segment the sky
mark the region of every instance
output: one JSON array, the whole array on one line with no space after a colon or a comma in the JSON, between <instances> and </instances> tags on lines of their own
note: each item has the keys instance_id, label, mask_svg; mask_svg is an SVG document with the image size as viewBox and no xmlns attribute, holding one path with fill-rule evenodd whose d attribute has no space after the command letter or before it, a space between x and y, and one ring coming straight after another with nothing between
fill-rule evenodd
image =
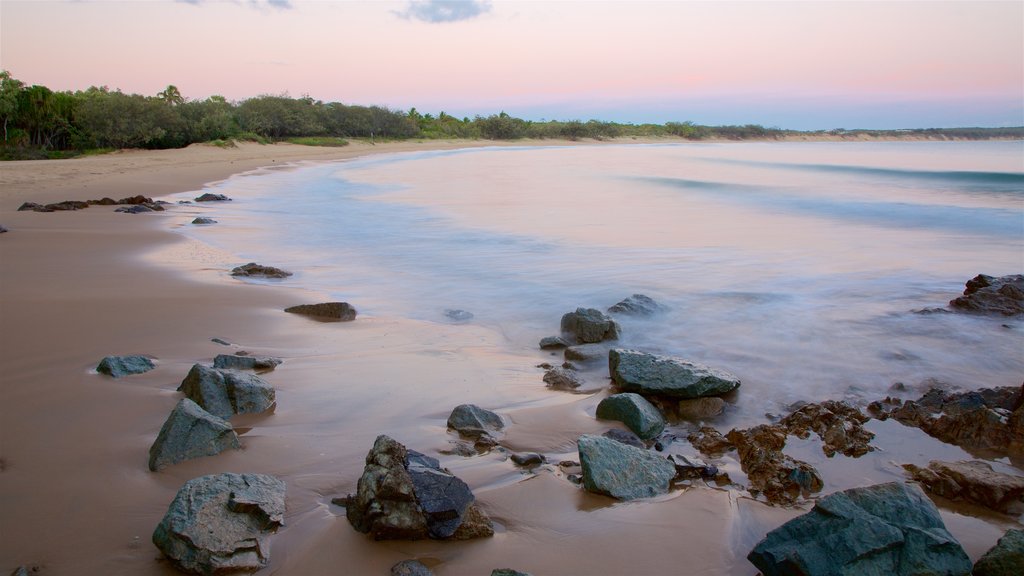
<instances>
[{"instance_id":1,"label":"sky","mask_svg":"<svg viewBox=\"0 0 1024 576\"><path fill-rule=\"evenodd\" d=\"M471 117L504 111L526 119L607 120L632 123L682 121L716 125L751 124L796 129L1024 126L1024 2L852 1L486 1L169 0L0 0L0 67L27 84L40 84L59 91L101 86L152 96L172 83L190 100L217 94L236 101L263 94L310 95L313 99Z\"/></svg>"}]
</instances>

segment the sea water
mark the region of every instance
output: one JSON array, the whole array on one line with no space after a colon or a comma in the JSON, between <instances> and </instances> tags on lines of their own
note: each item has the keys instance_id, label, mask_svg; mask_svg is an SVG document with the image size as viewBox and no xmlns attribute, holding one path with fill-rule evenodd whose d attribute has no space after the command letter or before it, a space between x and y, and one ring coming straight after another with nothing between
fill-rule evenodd
<instances>
[{"instance_id":1,"label":"sea water","mask_svg":"<svg viewBox=\"0 0 1024 576\"><path fill-rule=\"evenodd\" d=\"M510 351L532 351L542 337L558 333L560 315L581 306L604 309L634 292L652 297L668 309L650 318L621 317L621 346L677 356L732 372L743 381L737 412L753 417L795 400L883 397L896 381L912 385L936 381L966 388L1020 385L1024 376L1024 319L921 311L945 307L975 274L1005 275L1024 272L1024 142L873 142L869 143L751 143L500 147L394 154L240 175L208 188L235 201L201 208L221 222L216 227L190 227L187 233L240 257L296 272L284 284L310 288L355 305L361 315L411 318L422 322L451 323L447 310L471 312L470 322L499 332Z\"/></svg>"}]
</instances>

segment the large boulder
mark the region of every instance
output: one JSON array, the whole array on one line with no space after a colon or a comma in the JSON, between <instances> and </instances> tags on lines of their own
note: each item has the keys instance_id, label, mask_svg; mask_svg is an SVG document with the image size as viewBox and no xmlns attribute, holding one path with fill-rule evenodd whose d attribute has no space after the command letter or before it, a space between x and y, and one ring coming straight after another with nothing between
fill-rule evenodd
<instances>
[{"instance_id":1,"label":"large boulder","mask_svg":"<svg viewBox=\"0 0 1024 576\"><path fill-rule=\"evenodd\" d=\"M953 462L931 461L926 469L911 465L904 466L928 491L948 499L955 500L961 499L1009 514L1018 515L1024 512L1024 477L994 471L986 461L971 461Z\"/></svg>"},{"instance_id":2,"label":"large boulder","mask_svg":"<svg viewBox=\"0 0 1024 576\"><path fill-rule=\"evenodd\" d=\"M504 423L500 416L495 413L472 404L462 404L453 409L447 421L447 426L456 431L462 436L470 438L475 438L500 432L504 427Z\"/></svg>"},{"instance_id":3,"label":"large boulder","mask_svg":"<svg viewBox=\"0 0 1024 576\"><path fill-rule=\"evenodd\" d=\"M230 370L223 370L195 364L177 390L210 413L221 418L227 419L236 414L257 413L265 411L274 405L276 394L271 386L256 375Z\"/></svg>"},{"instance_id":4,"label":"large boulder","mask_svg":"<svg viewBox=\"0 0 1024 576\"><path fill-rule=\"evenodd\" d=\"M278 365L282 363L281 359L272 357L250 356L245 356L225 354L215 356L213 366L217 369L248 370L253 370L261 372L273 370Z\"/></svg>"},{"instance_id":5,"label":"large boulder","mask_svg":"<svg viewBox=\"0 0 1024 576\"><path fill-rule=\"evenodd\" d=\"M1024 530L1014 529L1009 529L993 548L989 550L978 560L973 569L973 576L1019 576L1024 566Z\"/></svg>"},{"instance_id":6,"label":"large boulder","mask_svg":"<svg viewBox=\"0 0 1024 576\"><path fill-rule=\"evenodd\" d=\"M829 576L858 574L896 576L911 575L968 575L971 571L971 562L959 543L946 529L935 506L917 486L900 483L889 483L835 493L819 500L811 511L770 532L746 557L766 576L781 576L797 574L808 576Z\"/></svg>"},{"instance_id":7,"label":"large boulder","mask_svg":"<svg viewBox=\"0 0 1024 576\"><path fill-rule=\"evenodd\" d=\"M578 439L578 449L583 475L584 487L589 491L610 496L622 500L630 500L655 496L667 492L670 484L676 473L674 465L668 460L648 451L630 446L602 436L584 435Z\"/></svg>"},{"instance_id":8,"label":"large boulder","mask_svg":"<svg viewBox=\"0 0 1024 576\"><path fill-rule=\"evenodd\" d=\"M614 384L624 391L682 398L695 398L707 396L717 396L730 392L740 386L740 379L728 373L673 357L656 355L634 350L612 349L609 353L609 370Z\"/></svg>"},{"instance_id":9,"label":"large boulder","mask_svg":"<svg viewBox=\"0 0 1024 576\"><path fill-rule=\"evenodd\" d=\"M155 365L151 359L147 357L139 355L131 355L129 356L108 356L102 359L96 368L97 372L118 378L130 375L145 373L155 368Z\"/></svg>"},{"instance_id":10,"label":"large boulder","mask_svg":"<svg viewBox=\"0 0 1024 576\"><path fill-rule=\"evenodd\" d=\"M285 312L299 314L313 317L320 320L331 321L351 321L355 319L357 314L356 309L346 302L327 302L329 303L307 304L293 306L285 309Z\"/></svg>"},{"instance_id":11,"label":"large boulder","mask_svg":"<svg viewBox=\"0 0 1024 576\"><path fill-rule=\"evenodd\" d=\"M610 396L601 401L596 410L596 416L602 419L620 421L642 439L650 439L660 435L666 425L665 419L659 410L652 404L640 395L633 393L623 393Z\"/></svg>"},{"instance_id":12,"label":"large boulder","mask_svg":"<svg viewBox=\"0 0 1024 576\"><path fill-rule=\"evenodd\" d=\"M474 497L468 486L460 479L441 468L437 460L411 450L386 435L377 436L373 447L367 456L363 473L358 482L356 495L350 498L346 506L346 516L356 530L369 534L375 539L464 539L494 535L489 520L474 502Z\"/></svg>"},{"instance_id":13,"label":"large boulder","mask_svg":"<svg viewBox=\"0 0 1024 576\"><path fill-rule=\"evenodd\" d=\"M642 294L634 294L628 297L608 308L608 312L612 313L639 316L650 316L665 310L665 307L649 297Z\"/></svg>"},{"instance_id":14,"label":"large boulder","mask_svg":"<svg viewBox=\"0 0 1024 576\"><path fill-rule=\"evenodd\" d=\"M963 295L949 302L950 306L957 310L975 313L999 314L1007 316L1012 316L1024 313L1024 275L1009 275L997 278L986 275L980 274L974 278L968 281Z\"/></svg>"},{"instance_id":15,"label":"large boulder","mask_svg":"<svg viewBox=\"0 0 1024 576\"><path fill-rule=\"evenodd\" d=\"M231 271L231 276L242 277L259 277L279 279L292 276L292 273L275 267L258 264L253 261L244 265L236 267Z\"/></svg>"},{"instance_id":16,"label":"large boulder","mask_svg":"<svg viewBox=\"0 0 1024 576\"><path fill-rule=\"evenodd\" d=\"M561 331L573 336L578 343L596 343L601 341L619 339L619 327L617 323L599 310L591 308L581 308L573 312L567 313L561 318Z\"/></svg>"},{"instance_id":17,"label":"large boulder","mask_svg":"<svg viewBox=\"0 0 1024 576\"><path fill-rule=\"evenodd\" d=\"M281 480L267 475L227 473L200 477L188 481L178 492L164 517L153 533L152 541L179 570L200 574L220 574L234 572L252 572L265 567L269 560L269 536L282 525L285 511L285 485Z\"/></svg>"},{"instance_id":18,"label":"large boulder","mask_svg":"<svg viewBox=\"0 0 1024 576\"><path fill-rule=\"evenodd\" d=\"M211 414L187 398L183 398L175 407L165 422L149 452L149 470L156 471L166 466L189 459L217 454L224 450L240 448L239 438L228 421Z\"/></svg>"}]
</instances>

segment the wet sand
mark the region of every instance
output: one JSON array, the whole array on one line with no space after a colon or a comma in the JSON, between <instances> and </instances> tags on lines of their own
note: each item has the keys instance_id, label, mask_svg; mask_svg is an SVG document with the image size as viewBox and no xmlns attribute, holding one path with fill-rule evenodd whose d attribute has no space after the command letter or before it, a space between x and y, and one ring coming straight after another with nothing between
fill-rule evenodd
<instances>
[{"instance_id":1,"label":"wet sand","mask_svg":"<svg viewBox=\"0 0 1024 576\"><path fill-rule=\"evenodd\" d=\"M230 278L230 268L243 262L170 231L191 221L198 209L179 205L161 213L128 216L98 205L83 211L50 213L15 212L20 203L145 195L155 197L190 190L243 171L297 161L346 159L364 154L467 146L466 142L430 142L323 149L286 145L128 152L93 158L0 165L0 223L11 231L0 236L0 459L0 570L39 564L43 574L174 574L149 538L181 483L198 475L229 471L272 473L288 486L286 526L273 538L269 574L385 574L391 565L406 558L420 558L440 576L489 573L492 568L511 567L536 574L754 574L744 556L763 534L802 511L769 507L728 492L698 487L645 502L621 503L586 493L569 483L556 465L523 474L500 451L477 457L441 456L442 464L467 481L499 529L494 539L466 542L374 542L353 530L331 498L354 491L367 452L378 434L386 433L430 456L450 447L444 421L454 405L474 402L503 414L510 428L502 443L511 450L542 451L553 462L575 458L575 440L581 433L600 433L613 423L595 421L594 410L603 395L572 395L546 391L537 365L547 353L516 354L506 351L502 335L481 327L363 315L354 323L324 324L280 312L287 305L325 300L325 295ZM148 448L180 395L174 391L192 364L238 349L281 357L286 361L264 378L279 391L274 413L233 421L243 434L243 449L183 463L153 474L146 467ZM1005 518L981 520L946 507L942 514L974 559L1000 537ZM157 370L117 380L92 372L106 354L154 355ZM216 336L233 344L227 347L210 341Z\"/></svg>"}]
</instances>

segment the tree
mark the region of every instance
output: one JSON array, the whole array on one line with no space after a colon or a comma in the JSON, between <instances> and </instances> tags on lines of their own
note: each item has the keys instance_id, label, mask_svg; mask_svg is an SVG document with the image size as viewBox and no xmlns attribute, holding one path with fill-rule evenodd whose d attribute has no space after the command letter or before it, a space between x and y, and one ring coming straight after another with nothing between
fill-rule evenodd
<instances>
[{"instance_id":1,"label":"tree","mask_svg":"<svg viewBox=\"0 0 1024 576\"><path fill-rule=\"evenodd\" d=\"M172 85L168 85L165 89L157 94L157 97L164 101L164 102L170 106L176 106L184 103L186 101L176 86Z\"/></svg>"},{"instance_id":2,"label":"tree","mask_svg":"<svg viewBox=\"0 0 1024 576\"><path fill-rule=\"evenodd\" d=\"M12 120L17 119L18 105L18 97L23 87L23 83L11 77L8 71L4 70L0 72L0 118L2 118L3 124L4 141L8 142L8 127Z\"/></svg>"}]
</instances>

